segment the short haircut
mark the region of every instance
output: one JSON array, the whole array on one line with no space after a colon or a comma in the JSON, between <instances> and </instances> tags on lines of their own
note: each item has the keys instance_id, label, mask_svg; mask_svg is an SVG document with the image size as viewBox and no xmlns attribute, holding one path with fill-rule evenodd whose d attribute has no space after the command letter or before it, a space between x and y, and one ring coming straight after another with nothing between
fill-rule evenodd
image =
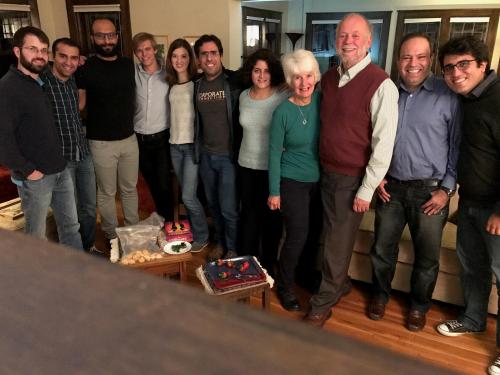
<instances>
[{"instance_id":1,"label":"short haircut","mask_svg":"<svg viewBox=\"0 0 500 375\"><path fill-rule=\"evenodd\" d=\"M24 40L27 35L33 35L39 39L43 43L48 45L50 44L49 39L45 33L41 29L31 26L27 26L21 28L16 31L13 37L13 47L22 48L24 44Z\"/></svg>"},{"instance_id":2,"label":"short haircut","mask_svg":"<svg viewBox=\"0 0 500 375\"><path fill-rule=\"evenodd\" d=\"M366 24L370 35L372 35L373 31L373 26L365 16L359 13L353 12L354 13L349 13L345 15L339 23L337 27L337 30L339 30L342 24L347 18L354 17L354 16L362 18L365 22Z\"/></svg>"},{"instance_id":3,"label":"short haircut","mask_svg":"<svg viewBox=\"0 0 500 375\"><path fill-rule=\"evenodd\" d=\"M98 21L102 21L105 20L111 22L114 26L116 31L118 31L117 25L116 25L114 20L108 17L104 17L100 16L101 17L96 18L92 21L91 28L91 34L93 35L94 32L93 29L94 24Z\"/></svg>"},{"instance_id":4,"label":"short haircut","mask_svg":"<svg viewBox=\"0 0 500 375\"><path fill-rule=\"evenodd\" d=\"M486 62L487 64L486 70L489 70L490 66L489 52L486 44L482 41L476 37L472 36L463 36L451 39L446 43L439 49L439 61L442 68L444 67L444 60L445 56L450 55L464 55L468 54L472 56L479 62Z\"/></svg>"},{"instance_id":5,"label":"short haircut","mask_svg":"<svg viewBox=\"0 0 500 375\"><path fill-rule=\"evenodd\" d=\"M68 46L77 48L80 54L81 49L77 42L72 39L65 37L63 37L55 40L52 45L52 56L55 56L56 52L58 48L59 44L67 45Z\"/></svg>"},{"instance_id":6,"label":"short haircut","mask_svg":"<svg viewBox=\"0 0 500 375\"><path fill-rule=\"evenodd\" d=\"M252 71L254 67L259 60L266 62L271 76L271 86L275 87L280 85L284 83L285 79L283 69L279 60L269 49L259 49L248 57L244 63L242 69L242 78L244 86L249 87L253 84L251 76L252 76Z\"/></svg>"},{"instance_id":7,"label":"short haircut","mask_svg":"<svg viewBox=\"0 0 500 375\"><path fill-rule=\"evenodd\" d=\"M432 57L433 53L433 45L431 40L429 36L421 32L413 32L415 33L410 33L405 35L402 39L397 49L397 55L396 55L398 59L400 58L400 54L402 46L406 41L417 38L421 38L425 39L428 43L430 51L430 54Z\"/></svg>"},{"instance_id":8,"label":"short haircut","mask_svg":"<svg viewBox=\"0 0 500 375\"><path fill-rule=\"evenodd\" d=\"M194 47L194 51L197 57L199 57L199 54L201 46L206 43L211 42L215 43L218 49L219 54L222 56L223 54L223 47L221 42L219 38L216 36L212 34L204 34L195 42Z\"/></svg>"},{"instance_id":9,"label":"short haircut","mask_svg":"<svg viewBox=\"0 0 500 375\"><path fill-rule=\"evenodd\" d=\"M168 50L166 59L165 63L166 75L166 79L169 85L173 85L178 83L178 77L176 72L172 65L172 56L174 51L179 48L183 48L187 51L189 56L188 75L190 80L197 72L197 68L196 61L193 50L190 44L184 39L180 38L173 41L170 45Z\"/></svg>"},{"instance_id":10,"label":"short haircut","mask_svg":"<svg viewBox=\"0 0 500 375\"><path fill-rule=\"evenodd\" d=\"M153 48L156 49L157 42L152 34L144 32L140 32L135 35L134 36L132 40L133 50L134 51L136 51L139 45L144 42L149 40L150 41Z\"/></svg>"},{"instance_id":11,"label":"short haircut","mask_svg":"<svg viewBox=\"0 0 500 375\"><path fill-rule=\"evenodd\" d=\"M315 78L315 83L319 82L321 75L318 63L312 52L302 49L298 49L283 56L282 61L283 68L286 82L292 88L291 82L294 75L306 73L313 73Z\"/></svg>"}]
</instances>

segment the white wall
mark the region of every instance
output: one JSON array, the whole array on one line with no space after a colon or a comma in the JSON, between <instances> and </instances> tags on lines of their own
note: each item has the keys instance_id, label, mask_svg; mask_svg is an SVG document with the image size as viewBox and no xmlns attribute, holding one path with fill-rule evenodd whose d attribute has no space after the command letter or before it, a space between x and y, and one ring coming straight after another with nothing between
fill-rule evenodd
<instances>
[{"instance_id":1,"label":"white wall","mask_svg":"<svg viewBox=\"0 0 500 375\"><path fill-rule=\"evenodd\" d=\"M38 0L37 3L38 4L41 27L48 36L51 43L57 38L69 36L69 28L65 0Z\"/></svg>"}]
</instances>

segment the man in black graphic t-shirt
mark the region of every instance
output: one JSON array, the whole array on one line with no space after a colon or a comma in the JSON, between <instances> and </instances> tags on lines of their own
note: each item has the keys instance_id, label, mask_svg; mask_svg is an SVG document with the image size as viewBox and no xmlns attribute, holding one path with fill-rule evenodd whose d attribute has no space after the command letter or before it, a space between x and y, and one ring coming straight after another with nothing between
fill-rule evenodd
<instances>
[{"instance_id":1,"label":"man in black graphic t-shirt","mask_svg":"<svg viewBox=\"0 0 500 375\"><path fill-rule=\"evenodd\" d=\"M219 243L209 255L209 260L216 259L223 256L232 257L237 255L238 205L236 186L236 162L241 136L238 124L238 101L240 90L232 82L233 72L224 69L222 65L223 48L219 39L213 35L203 35L195 44L194 49L204 74L195 84L195 145L196 159L200 165L199 171L205 191L210 212L214 220L217 238Z\"/></svg>"}]
</instances>

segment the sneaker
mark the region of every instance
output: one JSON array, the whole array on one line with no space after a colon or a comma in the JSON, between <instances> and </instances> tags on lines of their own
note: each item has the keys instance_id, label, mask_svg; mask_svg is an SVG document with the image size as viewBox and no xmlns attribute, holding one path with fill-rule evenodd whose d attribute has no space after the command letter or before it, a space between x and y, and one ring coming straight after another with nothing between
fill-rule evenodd
<instances>
[{"instance_id":1,"label":"sneaker","mask_svg":"<svg viewBox=\"0 0 500 375\"><path fill-rule=\"evenodd\" d=\"M500 354L498 354L493 363L489 366L488 370L488 374L491 375L500 375Z\"/></svg>"},{"instance_id":2,"label":"sneaker","mask_svg":"<svg viewBox=\"0 0 500 375\"><path fill-rule=\"evenodd\" d=\"M238 257L238 255L235 251L229 250L228 250L226 254L225 254L223 258L226 259L234 258Z\"/></svg>"},{"instance_id":3,"label":"sneaker","mask_svg":"<svg viewBox=\"0 0 500 375\"><path fill-rule=\"evenodd\" d=\"M97 248L94 244L90 249L86 250L89 254L94 255L103 256L107 256L106 252Z\"/></svg>"},{"instance_id":4,"label":"sneaker","mask_svg":"<svg viewBox=\"0 0 500 375\"><path fill-rule=\"evenodd\" d=\"M437 331L441 334L445 336L454 337L470 333L476 333L479 331L473 331L466 327L465 327L463 323L457 320L449 320L442 323L437 326Z\"/></svg>"},{"instance_id":5,"label":"sneaker","mask_svg":"<svg viewBox=\"0 0 500 375\"><path fill-rule=\"evenodd\" d=\"M192 253L196 253L200 252L205 249L208 245L208 242L204 243L194 242L190 245L192 245L191 250Z\"/></svg>"},{"instance_id":6,"label":"sneaker","mask_svg":"<svg viewBox=\"0 0 500 375\"><path fill-rule=\"evenodd\" d=\"M207 261L210 262L218 260L218 259L222 258L222 257L224 253L224 248L219 244L218 244L210 250L207 256Z\"/></svg>"}]
</instances>

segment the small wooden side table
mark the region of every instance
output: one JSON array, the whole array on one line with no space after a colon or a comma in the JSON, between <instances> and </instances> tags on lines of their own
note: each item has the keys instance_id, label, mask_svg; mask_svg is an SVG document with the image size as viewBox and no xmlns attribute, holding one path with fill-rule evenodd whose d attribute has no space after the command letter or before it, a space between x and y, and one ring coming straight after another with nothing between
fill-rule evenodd
<instances>
[{"instance_id":1,"label":"small wooden side table","mask_svg":"<svg viewBox=\"0 0 500 375\"><path fill-rule=\"evenodd\" d=\"M186 253L177 255L164 254L162 258L143 263L138 263L131 265L126 265L129 267L139 269L148 273L165 277L178 274L180 275L180 281L187 281L187 268L186 266L187 262L192 260L192 254L189 252Z\"/></svg>"},{"instance_id":2,"label":"small wooden side table","mask_svg":"<svg viewBox=\"0 0 500 375\"><path fill-rule=\"evenodd\" d=\"M219 297L235 301L238 301L246 303L250 303L250 297L253 295L261 299L261 305L263 310L270 311L270 285L267 283L254 286L243 289L237 290L223 294L216 295Z\"/></svg>"}]
</instances>

